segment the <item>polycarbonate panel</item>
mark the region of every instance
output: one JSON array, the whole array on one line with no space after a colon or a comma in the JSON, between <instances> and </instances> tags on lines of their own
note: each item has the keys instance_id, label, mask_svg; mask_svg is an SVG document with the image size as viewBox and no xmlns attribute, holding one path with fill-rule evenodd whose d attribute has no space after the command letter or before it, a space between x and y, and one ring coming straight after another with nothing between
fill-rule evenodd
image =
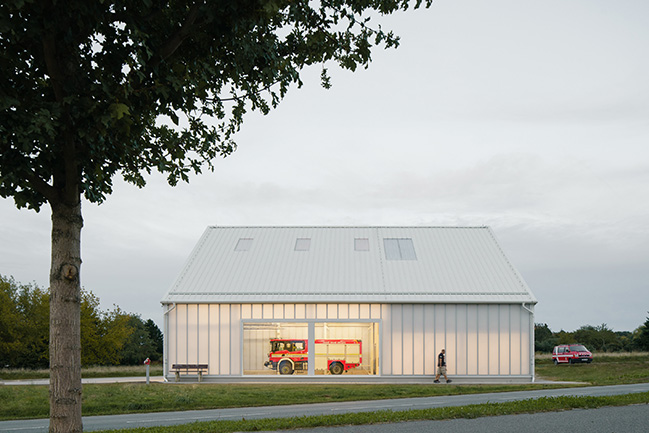
<instances>
[{"instance_id":1,"label":"polycarbonate panel","mask_svg":"<svg viewBox=\"0 0 649 433\"><path fill-rule=\"evenodd\" d=\"M434 305L424 304L424 322L423 329L425 350L424 357L424 361L425 367L424 374L429 375L436 375L436 360L435 345L434 322Z\"/></svg>"},{"instance_id":2,"label":"polycarbonate panel","mask_svg":"<svg viewBox=\"0 0 649 433\"><path fill-rule=\"evenodd\" d=\"M413 313L414 305L410 304L402 306L402 344L401 349L402 369L402 374L407 375L413 375L414 359L414 328Z\"/></svg>"},{"instance_id":3,"label":"polycarbonate panel","mask_svg":"<svg viewBox=\"0 0 649 433\"><path fill-rule=\"evenodd\" d=\"M412 350L413 356L413 374L418 375L424 375L425 351L425 341L424 337L425 333L424 318L424 305L420 304L413 305L413 312L412 316L413 328Z\"/></svg>"},{"instance_id":4,"label":"polycarbonate panel","mask_svg":"<svg viewBox=\"0 0 649 433\"><path fill-rule=\"evenodd\" d=\"M220 345L219 349L220 355L220 365L219 374L224 375L231 375L231 361L230 357L231 339L231 330L232 326L230 314L230 304L223 304L219 306L219 322L217 330L219 333L219 341Z\"/></svg>"},{"instance_id":5,"label":"polycarbonate panel","mask_svg":"<svg viewBox=\"0 0 649 433\"><path fill-rule=\"evenodd\" d=\"M500 358L499 373L507 375L511 374L511 352L510 348L511 344L511 332L503 333L502 331L506 329L511 331L510 316L510 306L504 305L499 307L499 320L500 334L501 336L499 341L500 351Z\"/></svg>"},{"instance_id":6,"label":"polycarbonate panel","mask_svg":"<svg viewBox=\"0 0 649 433\"><path fill-rule=\"evenodd\" d=\"M499 322L498 305L490 305L487 307L488 317L488 374L493 375L499 375L500 373L499 369L500 365L500 350L499 341L500 337L499 328Z\"/></svg>"},{"instance_id":7,"label":"polycarbonate panel","mask_svg":"<svg viewBox=\"0 0 649 433\"><path fill-rule=\"evenodd\" d=\"M456 355L455 359L456 361L456 374L461 375L467 375L467 349L468 351L467 344L468 339L467 328L467 305L456 305L456 345L455 349Z\"/></svg>"},{"instance_id":8,"label":"polycarbonate panel","mask_svg":"<svg viewBox=\"0 0 649 433\"><path fill-rule=\"evenodd\" d=\"M209 364L209 333L210 329L209 316L209 305L202 304L197 306L197 321L198 325L197 332L197 362L201 364Z\"/></svg>"},{"instance_id":9,"label":"polycarbonate panel","mask_svg":"<svg viewBox=\"0 0 649 433\"><path fill-rule=\"evenodd\" d=\"M489 306L479 305L477 313L478 321L477 332L478 336L477 341L478 375L489 375L489 339L490 335L489 330Z\"/></svg>"},{"instance_id":10,"label":"polycarbonate panel","mask_svg":"<svg viewBox=\"0 0 649 433\"><path fill-rule=\"evenodd\" d=\"M208 374L212 375L216 375L220 374L221 357L220 334L219 330L220 326L220 305L208 305L208 310L210 327L208 331L209 337L209 360Z\"/></svg>"},{"instance_id":11,"label":"polycarbonate panel","mask_svg":"<svg viewBox=\"0 0 649 433\"><path fill-rule=\"evenodd\" d=\"M457 320L457 305L453 304L445 306L445 336L446 340L443 348L445 349L447 361L447 368L449 371L453 371L458 374L457 364L458 360L458 354L456 346L457 338L457 330L456 326Z\"/></svg>"},{"instance_id":12,"label":"polycarbonate panel","mask_svg":"<svg viewBox=\"0 0 649 433\"><path fill-rule=\"evenodd\" d=\"M521 318L521 314L523 310L520 306L514 305L510 306L511 318L511 374L516 375L522 374L522 364L521 366L522 355L521 350L525 350L526 348L522 346Z\"/></svg>"},{"instance_id":13,"label":"polycarbonate panel","mask_svg":"<svg viewBox=\"0 0 649 433\"><path fill-rule=\"evenodd\" d=\"M187 363L194 364L199 363L198 356L198 305L187 305L187 336L186 340L187 344Z\"/></svg>"},{"instance_id":14,"label":"polycarbonate panel","mask_svg":"<svg viewBox=\"0 0 649 433\"><path fill-rule=\"evenodd\" d=\"M467 329L466 336L467 348L466 352L467 358L467 375L475 375L479 374L478 367L478 356L479 352L478 341L478 305L467 305Z\"/></svg>"},{"instance_id":15,"label":"polycarbonate panel","mask_svg":"<svg viewBox=\"0 0 649 433\"><path fill-rule=\"evenodd\" d=\"M401 375L403 374L403 358L404 352L403 344L404 334L403 330L404 326L403 319L403 305L392 305L391 308L392 311L391 316L391 346L392 369L390 374Z\"/></svg>"}]
</instances>

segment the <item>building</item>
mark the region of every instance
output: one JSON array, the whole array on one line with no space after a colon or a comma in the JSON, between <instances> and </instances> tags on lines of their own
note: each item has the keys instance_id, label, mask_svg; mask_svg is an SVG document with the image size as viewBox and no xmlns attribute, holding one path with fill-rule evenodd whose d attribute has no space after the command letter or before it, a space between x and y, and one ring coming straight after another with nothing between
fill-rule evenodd
<instances>
[{"instance_id":1,"label":"building","mask_svg":"<svg viewBox=\"0 0 649 433\"><path fill-rule=\"evenodd\" d=\"M335 378L328 369L318 367L318 357L339 355L317 353L316 339L360 340L362 344L362 362L336 378L340 380L423 379L435 374L437 355L442 348L446 349L449 375L460 381L534 381L534 295L504 253L489 227L208 227L195 247L179 277L164 298L165 375L172 378L171 367L176 364L206 364L205 379L277 380L318 377L324 381ZM302 341L313 350L287 375L266 367L271 340Z\"/></svg>"}]
</instances>

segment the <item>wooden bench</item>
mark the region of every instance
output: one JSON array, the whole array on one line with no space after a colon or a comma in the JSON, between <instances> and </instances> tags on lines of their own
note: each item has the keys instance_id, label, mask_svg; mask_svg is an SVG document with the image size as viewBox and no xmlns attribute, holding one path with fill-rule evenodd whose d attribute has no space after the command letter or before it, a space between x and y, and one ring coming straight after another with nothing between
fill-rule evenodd
<instances>
[{"instance_id":1,"label":"wooden bench","mask_svg":"<svg viewBox=\"0 0 649 433\"><path fill-rule=\"evenodd\" d=\"M198 376L198 381L201 382L202 380L202 376L203 372L208 370L208 364L173 364L171 370L175 375L175 379L177 383L180 378L180 373L184 373L187 374L196 372Z\"/></svg>"}]
</instances>

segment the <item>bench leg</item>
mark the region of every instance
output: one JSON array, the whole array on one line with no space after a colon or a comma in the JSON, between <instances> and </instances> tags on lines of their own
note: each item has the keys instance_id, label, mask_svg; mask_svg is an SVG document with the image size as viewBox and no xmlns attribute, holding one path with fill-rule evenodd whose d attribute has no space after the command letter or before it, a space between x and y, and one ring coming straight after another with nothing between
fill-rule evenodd
<instances>
[{"instance_id":1,"label":"bench leg","mask_svg":"<svg viewBox=\"0 0 649 433\"><path fill-rule=\"evenodd\" d=\"M198 371L198 382L202 382L202 371Z\"/></svg>"},{"instance_id":2,"label":"bench leg","mask_svg":"<svg viewBox=\"0 0 649 433\"><path fill-rule=\"evenodd\" d=\"M179 380L179 373L177 370L175 373L175 381L178 382Z\"/></svg>"}]
</instances>

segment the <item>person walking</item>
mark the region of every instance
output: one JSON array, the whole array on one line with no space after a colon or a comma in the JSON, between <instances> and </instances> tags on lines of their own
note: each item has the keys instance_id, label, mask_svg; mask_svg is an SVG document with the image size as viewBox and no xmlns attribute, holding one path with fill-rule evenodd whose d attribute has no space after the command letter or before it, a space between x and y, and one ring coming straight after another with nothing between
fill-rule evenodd
<instances>
[{"instance_id":1,"label":"person walking","mask_svg":"<svg viewBox=\"0 0 649 433\"><path fill-rule=\"evenodd\" d=\"M434 383L440 383L439 377L443 375L446 381L446 383L450 383L452 381L447 377L446 360L445 349L442 349L438 356L437 367L437 373L435 378Z\"/></svg>"}]
</instances>

